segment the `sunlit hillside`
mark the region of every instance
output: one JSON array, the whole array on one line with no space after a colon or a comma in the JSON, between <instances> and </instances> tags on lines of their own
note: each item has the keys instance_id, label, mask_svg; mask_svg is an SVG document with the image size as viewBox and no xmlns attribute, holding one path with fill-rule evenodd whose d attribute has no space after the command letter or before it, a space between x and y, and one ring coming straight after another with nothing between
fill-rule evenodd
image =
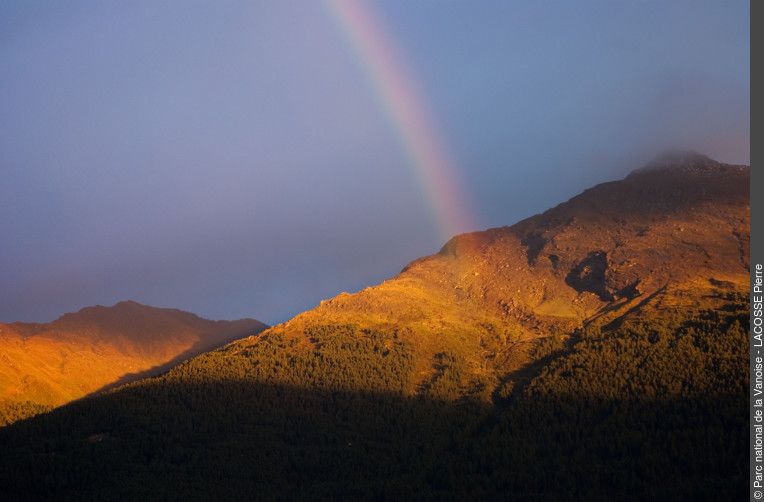
<instances>
[{"instance_id":1,"label":"sunlit hillside","mask_svg":"<svg viewBox=\"0 0 764 502\"><path fill-rule=\"evenodd\" d=\"M238 345L245 348L277 334L306 351L315 345L309 332L317 327L356 324L365 330L380 330L394 334L396 340L409 344L416 355L413 393L430 386L439 377L440 358L443 353L458 354L464 361L462 393L495 388L501 380L519 378L527 373L518 370L532 360L540 344L567 337L586 326L613 326L647 312L670 313L686 308L720 307L719 293L748 290L749 202L749 167L724 165L695 153L661 159L620 181L601 184L546 212L511 226L457 236L448 242L438 254L413 261L395 278L352 295L344 294Z\"/></svg>"},{"instance_id":2,"label":"sunlit hillside","mask_svg":"<svg viewBox=\"0 0 764 502\"><path fill-rule=\"evenodd\" d=\"M109 386L116 386L164 371L184 360L246 335L257 333L266 328L264 324L250 319L233 322L212 322L180 310L152 308L133 302L122 302L112 307L88 307L46 324L18 323L0 325L0 352L2 356L0 367L0 424L51 407L61 405Z\"/></svg>"}]
</instances>

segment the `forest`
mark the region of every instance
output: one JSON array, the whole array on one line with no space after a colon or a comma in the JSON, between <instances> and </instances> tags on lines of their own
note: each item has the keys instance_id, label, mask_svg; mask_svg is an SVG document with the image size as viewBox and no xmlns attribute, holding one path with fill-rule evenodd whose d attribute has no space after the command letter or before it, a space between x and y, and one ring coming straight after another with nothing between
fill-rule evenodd
<instances>
[{"instance_id":1,"label":"forest","mask_svg":"<svg viewBox=\"0 0 764 502\"><path fill-rule=\"evenodd\" d=\"M303 343L272 332L246 344L242 341L192 359L161 376L137 382L0 428L0 481L4 500L667 500L743 500L748 488L748 298L730 294L726 308L650 315L617 327L586 327L564 338L550 336L538 350L544 364L524 383L480 381L467 375L463 353L438 353L438 372L418 389L414 349L392 332L366 330L356 325L312 326Z\"/></svg>"}]
</instances>

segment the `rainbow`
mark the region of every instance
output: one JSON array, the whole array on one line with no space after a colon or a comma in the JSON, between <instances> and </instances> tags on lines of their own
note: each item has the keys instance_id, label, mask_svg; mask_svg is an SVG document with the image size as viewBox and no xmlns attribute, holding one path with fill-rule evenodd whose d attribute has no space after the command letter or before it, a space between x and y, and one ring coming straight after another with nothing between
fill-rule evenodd
<instances>
[{"instance_id":1,"label":"rainbow","mask_svg":"<svg viewBox=\"0 0 764 502\"><path fill-rule=\"evenodd\" d=\"M444 241L460 233L477 230L471 207L463 190L450 154L442 142L429 116L425 103L417 89L412 72L408 69L387 32L380 16L373 12L370 5L362 0L326 0L327 5L361 61L383 107L390 119L410 160L411 165L425 194L429 206L437 225L440 236Z\"/></svg>"}]
</instances>

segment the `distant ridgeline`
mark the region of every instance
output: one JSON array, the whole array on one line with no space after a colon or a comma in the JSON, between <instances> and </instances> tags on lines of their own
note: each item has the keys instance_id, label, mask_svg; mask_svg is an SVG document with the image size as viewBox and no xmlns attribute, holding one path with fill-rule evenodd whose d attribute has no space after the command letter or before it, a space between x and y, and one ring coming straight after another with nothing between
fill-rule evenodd
<instances>
[{"instance_id":1,"label":"distant ridgeline","mask_svg":"<svg viewBox=\"0 0 764 502\"><path fill-rule=\"evenodd\" d=\"M210 321L180 310L155 308L128 301L109 307L87 307L75 313L66 314L53 322L44 324L30 323L0 324L0 426L53 408L95 392L166 371L184 360L248 335L263 331L267 326L250 318L236 321Z\"/></svg>"},{"instance_id":2,"label":"distant ridgeline","mask_svg":"<svg viewBox=\"0 0 764 502\"><path fill-rule=\"evenodd\" d=\"M600 185L549 211L509 227L456 237L439 254L415 261L393 279L353 295L343 294L288 322L187 361L161 376L142 380L0 429L0 482L6 500L652 500L737 500L747 496L748 426L747 169L697 157L681 165L640 171L623 181Z\"/></svg>"}]
</instances>

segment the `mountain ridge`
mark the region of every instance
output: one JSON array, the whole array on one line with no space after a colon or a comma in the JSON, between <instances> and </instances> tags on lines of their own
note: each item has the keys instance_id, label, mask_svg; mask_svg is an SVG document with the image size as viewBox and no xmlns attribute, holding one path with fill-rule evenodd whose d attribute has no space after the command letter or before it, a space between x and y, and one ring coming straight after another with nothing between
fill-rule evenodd
<instances>
[{"instance_id":1,"label":"mountain ridge","mask_svg":"<svg viewBox=\"0 0 764 502\"><path fill-rule=\"evenodd\" d=\"M266 325L250 318L237 321L210 321L177 309L165 309L146 306L133 301L118 302L112 307L95 306L87 307L73 313L68 313L49 323L14 323L0 324L0 351L3 355L0 365L0 403L30 403L46 406L57 406L116 384L122 384L169 369L168 363L177 363L245 336L265 329Z\"/></svg>"},{"instance_id":2,"label":"mountain ridge","mask_svg":"<svg viewBox=\"0 0 764 502\"><path fill-rule=\"evenodd\" d=\"M553 333L571 333L591 324L602 326L632 318L647 309L669 312L689 308L713 308L724 304L723 292L747 290L750 230L749 167L718 163L703 155L667 157L637 169L623 179L599 184L548 210L511 225L454 236L435 254L411 261L395 277L351 295L343 293L240 344L256 344L258 339L276 333L299 341L295 346L310 349L308 330L315 325L356 325L369 330L389 330L419 347L419 386L436 374L437 354L447 352L468 353L470 374L478 380L490 374L491 385L530 362L536 346Z\"/></svg>"}]
</instances>

